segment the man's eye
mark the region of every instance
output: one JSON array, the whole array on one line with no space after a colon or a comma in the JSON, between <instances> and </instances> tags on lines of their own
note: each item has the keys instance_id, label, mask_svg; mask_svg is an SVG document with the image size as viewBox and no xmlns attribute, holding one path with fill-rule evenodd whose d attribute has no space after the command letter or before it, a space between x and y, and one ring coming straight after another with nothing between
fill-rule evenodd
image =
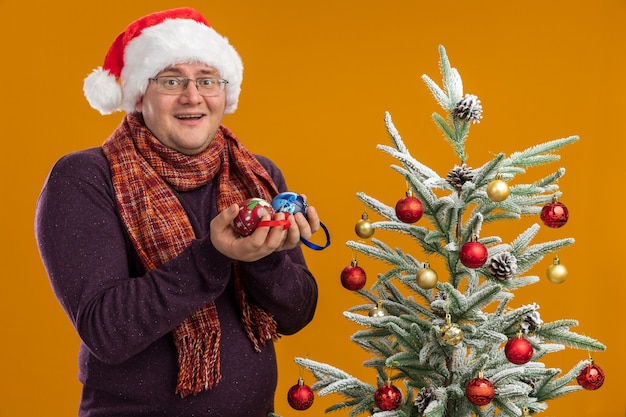
<instances>
[{"instance_id":1,"label":"man's eye","mask_svg":"<svg viewBox=\"0 0 626 417\"><path fill-rule=\"evenodd\" d=\"M163 80L163 85L167 87L176 87L181 84L179 80L174 78L167 78Z\"/></svg>"},{"instance_id":2,"label":"man's eye","mask_svg":"<svg viewBox=\"0 0 626 417\"><path fill-rule=\"evenodd\" d=\"M205 78L207 79L201 79L199 80L199 84L203 86L208 87L212 86L215 82L215 80L210 78Z\"/></svg>"}]
</instances>

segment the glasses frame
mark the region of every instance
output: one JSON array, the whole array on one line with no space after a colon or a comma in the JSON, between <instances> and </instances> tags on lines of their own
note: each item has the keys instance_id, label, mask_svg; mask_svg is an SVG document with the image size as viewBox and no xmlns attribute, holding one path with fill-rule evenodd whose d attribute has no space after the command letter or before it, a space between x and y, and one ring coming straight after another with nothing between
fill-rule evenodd
<instances>
[{"instance_id":1,"label":"glasses frame","mask_svg":"<svg viewBox=\"0 0 626 417\"><path fill-rule=\"evenodd\" d=\"M147 80L156 82L157 88L158 91L164 94L171 95L179 95L184 93L188 86L189 82L193 82L199 94L206 97L211 97L219 95L225 88L229 81L221 78L209 77L203 77L195 79L179 76L159 76L150 78ZM163 87L159 82L160 79L175 79L182 83L182 91L173 90L169 90ZM199 82L205 80L212 80L220 87L214 92L203 92L199 86Z\"/></svg>"}]
</instances>

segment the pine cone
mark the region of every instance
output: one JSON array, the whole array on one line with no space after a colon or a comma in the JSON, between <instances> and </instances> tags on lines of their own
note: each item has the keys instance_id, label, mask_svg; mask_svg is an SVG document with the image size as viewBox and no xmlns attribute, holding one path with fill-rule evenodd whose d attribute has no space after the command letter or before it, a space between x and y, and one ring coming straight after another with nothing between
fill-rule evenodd
<instances>
[{"instance_id":1,"label":"pine cone","mask_svg":"<svg viewBox=\"0 0 626 417\"><path fill-rule=\"evenodd\" d=\"M431 401L435 398L435 394L434 389L430 387L420 389L414 401L414 406L417 408L418 414L422 415Z\"/></svg>"},{"instance_id":2,"label":"pine cone","mask_svg":"<svg viewBox=\"0 0 626 417\"><path fill-rule=\"evenodd\" d=\"M455 167L448 172L446 180L450 185L460 192L464 184L473 180L474 175L471 167L467 167L465 163L461 166L455 165Z\"/></svg>"},{"instance_id":3,"label":"pine cone","mask_svg":"<svg viewBox=\"0 0 626 417\"><path fill-rule=\"evenodd\" d=\"M523 332L526 334L533 334L536 330L543 322L540 317L540 314L536 311L532 311L534 312L529 313L520 324Z\"/></svg>"},{"instance_id":4,"label":"pine cone","mask_svg":"<svg viewBox=\"0 0 626 417\"><path fill-rule=\"evenodd\" d=\"M463 99L458 102L453 110L452 115L457 118L464 121L476 123L479 123L482 118L482 107L476 95L466 94Z\"/></svg>"},{"instance_id":5,"label":"pine cone","mask_svg":"<svg viewBox=\"0 0 626 417\"><path fill-rule=\"evenodd\" d=\"M514 256L507 252L503 252L491 258L489 266L490 275L495 278L501 281L505 281L510 279L514 276L517 271L517 261Z\"/></svg>"}]
</instances>

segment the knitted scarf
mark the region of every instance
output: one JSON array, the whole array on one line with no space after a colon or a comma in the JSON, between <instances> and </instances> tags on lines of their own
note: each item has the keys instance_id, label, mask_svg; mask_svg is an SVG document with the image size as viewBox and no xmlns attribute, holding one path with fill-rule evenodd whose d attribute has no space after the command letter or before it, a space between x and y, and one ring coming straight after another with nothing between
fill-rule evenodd
<instances>
[{"instance_id":1,"label":"knitted scarf","mask_svg":"<svg viewBox=\"0 0 626 417\"><path fill-rule=\"evenodd\" d=\"M161 144L145 126L140 115L129 114L102 146L110 166L117 205L122 220L133 244L146 270L154 269L180 254L196 237L186 213L170 186L179 191L190 191L208 183L217 175L218 194L217 205L220 211L247 198L259 197L270 201L277 192L274 182L258 161L227 128L220 126L216 136L205 151L197 155L187 156ZM177 350L179 367L176 391L182 397L212 388L220 381L220 327L216 306L211 302L193 313L172 331ZM240 280L237 264L232 267L235 292L245 329L257 352L267 341L277 338L276 324L271 314L248 302Z\"/></svg>"}]
</instances>

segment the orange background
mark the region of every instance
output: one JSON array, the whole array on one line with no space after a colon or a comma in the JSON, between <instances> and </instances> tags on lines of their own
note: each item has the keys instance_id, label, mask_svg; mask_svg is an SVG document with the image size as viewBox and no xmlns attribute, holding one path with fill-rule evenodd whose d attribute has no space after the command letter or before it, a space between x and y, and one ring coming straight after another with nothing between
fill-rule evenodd
<instances>
[{"instance_id":1,"label":"orange background","mask_svg":"<svg viewBox=\"0 0 626 417\"><path fill-rule=\"evenodd\" d=\"M527 183L564 165L568 172L559 184L571 216L565 228L540 231L537 241L574 237L577 243L558 254L571 273L565 284L553 285L544 278L547 258L531 272L542 277L541 282L517 293L513 306L537 302L544 322L568 317L581 322L574 330L601 340L609 349L593 357L606 373L606 384L596 392L579 392L551 402L545 417L587 416L618 417L625 416L624 305L624 229L623 218L624 104L626 61L624 22L626 6L625 0L483 1L328 1L166 1L134 2L114 0L104 3L69 1L40 2L0 0L0 22L3 162L0 166L3 197L0 205L3 235L1 256L3 290L0 305L0 417L75 416L80 387L76 380L78 339L51 292L35 246L32 227L36 198L52 164L64 153L101 144L122 115L102 116L89 107L82 94L82 79L102 61L111 41L132 19L156 10L185 5L199 8L218 31L227 36L243 57L245 72L240 108L224 122L254 151L271 157L283 170L293 191L307 194L332 233L333 245L323 252L307 251L308 261L319 282L320 300L316 318L303 332L278 341L280 381L277 391L277 412L285 416L319 416L337 397L318 398L310 410L297 413L286 404L286 392L300 374L292 358L303 356L331 364L372 383L375 374L360 365L368 356L348 340L357 327L343 318L342 312L363 300L341 287L338 276L353 255L343 242L355 238L353 227L364 209L353 195L360 190L392 205L404 194L404 181L388 167L395 162L375 148L378 143L389 144L382 117L388 110L412 154L444 176L458 161L433 124L429 114L439 110L420 78L424 72L439 83L437 46L442 43L464 80L465 92L477 94L483 103L484 120L472 128L468 143L469 165L477 168L496 153L519 151L538 143L577 134L582 140L564 149L559 163L515 179ZM502 235L509 241L537 219L488 226L482 233ZM567 369L588 353L570 349L548 356L548 365ZM359 258L370 279L387 268L371 260ZM417 246L401 240L402 249L424 259ZM381 233L375 236L394 245L397 238ZM313 384L313 377L305 372L305 382Z\"/></svg>"}]
</instances>

